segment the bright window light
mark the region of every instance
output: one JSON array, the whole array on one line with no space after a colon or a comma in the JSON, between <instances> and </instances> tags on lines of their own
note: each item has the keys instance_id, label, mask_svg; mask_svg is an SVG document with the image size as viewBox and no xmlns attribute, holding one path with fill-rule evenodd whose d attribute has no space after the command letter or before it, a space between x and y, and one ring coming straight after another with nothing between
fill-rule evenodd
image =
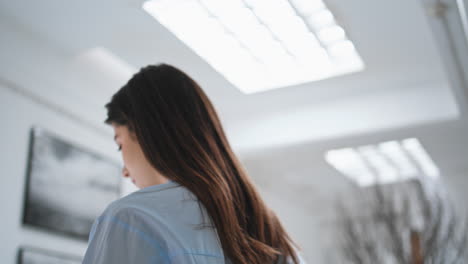
<instances>
[{"instance_id":1,"label":"bright window light","mask_svg":"<svg viewBox=\"0 0 468 264\"><path fill-rule=\"evenodd\" d=\"M319 80L344 74L363 70L364 64L352 43L347 37L344 29L336 23L333 15L321 0L236 0L230 1L208 0L148 0L143 5L143 9L146 11L198 54L235 86L247 94Z\"/></svg>"},{"instance_id":2,"label":"bright window light","mask_svg":"<svg viewBox=\"0 0 468 264\"><path fill-rule=\"evenodd\" d=\"M378 183L384 184L408 180L409 179L425 177L434 179L439 177L439 170L422 146L418 139L414 138L398 141L390 141L381 143L377 145L370 145L353 148L349 148L333 150L328 151L325 155L325 160L338 171L355 182L360 186L369 186Z\"/></svg>"}]
</instances>

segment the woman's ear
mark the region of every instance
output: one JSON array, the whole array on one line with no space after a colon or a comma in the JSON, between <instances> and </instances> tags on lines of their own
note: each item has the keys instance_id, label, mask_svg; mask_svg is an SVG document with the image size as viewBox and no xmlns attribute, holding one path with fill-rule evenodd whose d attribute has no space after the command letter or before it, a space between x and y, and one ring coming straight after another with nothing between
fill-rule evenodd
<instances>
[{"instance_id":1,"label":"woman's ear","mask_svg":"<svg viewBox=\"0 0 468 264\"><path fill-rule=\"evenodd\" d=\"M128 134L131 139L135 141L137 141L137 138L136 133L134 127L134 125L130 122L126 125L125 126L128 131Z\"/></svg>"},{"instance_id":2,"label":"woman's ear","mask_svg":"<svg viewBox=\"0 0 468 264\"><path fill-rule=\"evenodd\" d=\"M129 128L128 133L128 135L130 139L136 142L138 142L136 134L134 130L130 130Z\"/></svg>"}]
</instances>

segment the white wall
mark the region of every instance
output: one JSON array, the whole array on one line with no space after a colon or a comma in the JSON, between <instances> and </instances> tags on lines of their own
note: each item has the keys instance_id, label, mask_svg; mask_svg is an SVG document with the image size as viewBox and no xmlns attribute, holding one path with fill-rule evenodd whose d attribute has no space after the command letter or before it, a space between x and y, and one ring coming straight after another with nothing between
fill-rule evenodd
<instances>
[{"instance_id":1,"label":"white wall","mask_svg":"<svg viewBox=\"0 0 468 264\"><path fill-rule=\"evenodd\" d=\"M352 201L352 183L325 162L324 155L327 150L338 148L353 147L393 140L415 137L419 138L426 150L432 157L441 171L441 180L455 204L459 209L468 209L466 202L468 198L466 191L468 184L468 168L466 146L466 136L468 132L466 125L457 121L446 121L436 123L403 128L402 129L324 141L311 142L283 147L267 149L243 156L243 162L248 172L257 184L267 204L276 212L293 238L302 246L306 260L310 263L337 263L332 259L339 254L336 212L337 201Z\"/></svg>"},{"instance_id":2,"label":"white wall","mask_svg":"<svg viewBox=\"0 0 468 264\"><path fill-rule=\"evenodd\" d=\"M0 18L0 33L5 41L0 42L0 119L1 123L0 142L3 151L0 151L0 163L2 170L2 185L0 185L0 207L2 211L0 221L0 258L2 263L14 263L19 246L29 246L47 249L79 256L84 254L87 245L86 241L75 240L22 226L22 215L27 163L29 132L32 125L37 125L71 142L118 161L122 160L113 141L112 129L102 123L105 117L104 103L111 97L112 91L103 89L99 90L85 82L75 81L83 75L73 77L73 66L66 52L58 48L52 43L3 15ZM132 190L129 186L128 181L124 181L124 194ZM30 62L40 62L40 67ZM98 102L99 108L91 107ZM91 99L83 100L84 95Z\"/></svg>"},{"instance_id":3,"label":"white wall","mask_svg":"<svg viewBox=\"0 0 468 264\"><path fill-rule=\"evenodd\" d=\"M107 138L79 124L62 114L51 110L47 106L39 104L15 92L10 88L0 84L0 110L1 130L0 145L4 151L0 151L0 162L2 170L2 183L0 187L0 207L2 211L1 215L0 256L3 263L14 263L18 247L25 245L54 250L79 256L83 254L86 248L86 242L62 237L22 226L22 213L24 197L29 137L29 130L32 125L37 125L55 133L63 138L119 161L111 137Z\"/></svg>"},{"instance_id":4,"label":"white wall","mask_svg":"<svg viewBox=\"0 0 468 264\"><path fill-rule=\"evenodd\" d=\"M339 197L340 192L347 189L349 183L344 180L340 175L325 164L321 152L306 145L290 148L274 149L244 157L243 162L249 175L253 178L268 206L272 208L278 216L290 235L301 247L304 258L310 263L332 263L327 261L329 249L334 246L334 235L333 230L335 222L334 218L335 198Z\"/></svg>"}]
</instances>

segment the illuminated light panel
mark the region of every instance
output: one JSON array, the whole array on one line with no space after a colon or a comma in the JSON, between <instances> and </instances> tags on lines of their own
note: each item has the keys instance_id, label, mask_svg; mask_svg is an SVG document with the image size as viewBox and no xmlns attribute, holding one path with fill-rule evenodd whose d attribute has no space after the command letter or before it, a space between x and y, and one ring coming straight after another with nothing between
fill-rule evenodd
<instances>
[{"instance_id":1,"label":"illuminated light panel","mask_svg":"<svg viewBox=\"0 0 468 264\"><path fill-rule=\"evenodd\" d=\"M345 149L333 150L327 152L325 156L325 160L337 170L359 184L360 186L364 186L371 185L374 181L374 175L370 168L366 165L363 159L356 150L349 148Z\"/></svg>"},{"instance_id":2,"label":"illuminated light panel","mask_svg":"<svg viewBox=\"0 0 468 264\"><path fill-rule=\"evenodd\" d=\"M381 143L377 145L371 145L354 148L349 148L333 150L328 151L325 155L325 160L338 171L355 182L360 186L369 186L378 183L384 184L402 181L420 177L425 177L435 179L439 177L440 173L438 168L424 149L418 139L411 138L400 141L390 141Z\"/></svg>"},{"instance_id":3,"label":"illuminated light panel","mask_svg":"<svg viewBox=\"0 0 468 264\"><path fill-rule=\"evenodd\" d=\"M147 12L198 54L235 86L247 94L314 81L363 70L364 65L353 44L347 37L344 29L336 23L333 15L321 0L240 0L230 1L208 0L148 0L143 5L143 9Z\"/></svg>"},{"instance_id":4,"label":"illuminated light panel","mask_svg":"<svg viewBox=\"0 0 468 264\"><path fill-rule=\"evenodd\" d=\"M420 142L415 138L410 138L412 139L407 139L402 142L403 147L409 154L418 164L420 169L424 172L424 174L432 178L437 178L440 176L440 172L438 168L432 160L428 153L425 150Z\"/></svg>"}]
</instances>

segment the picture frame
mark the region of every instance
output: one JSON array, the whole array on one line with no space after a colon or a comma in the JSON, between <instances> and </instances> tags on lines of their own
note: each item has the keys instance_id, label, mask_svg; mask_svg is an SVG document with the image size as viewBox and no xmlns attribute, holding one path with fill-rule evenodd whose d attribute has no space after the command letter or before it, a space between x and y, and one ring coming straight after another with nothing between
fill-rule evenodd
<instances>
[{"instance_id":1,"label":"picture frame","mask_svg":"<svg viewBox=\"0 0 468 264\"><path fill-rule=\"evenodd\" d=\"M82 264L82 258L80 257L48 250L41 249L30 247L21 247L18 251L17 260L17 264Z\"/></svg>"},{"instance_id":2,"label":"picture frame","mask_svg":"<svg viewBox=\"0 0 468 264\"><path fill-rule=\"evenodd\" d=\"M82 240L88 240L93 222L111 202L119 198L121 194L121 166L116 162L95 152L64 139L40 127L32 126L30 132L30 136L22 222L25 225L45 231L63 235Z\"/></svg>"}]
</instances>

